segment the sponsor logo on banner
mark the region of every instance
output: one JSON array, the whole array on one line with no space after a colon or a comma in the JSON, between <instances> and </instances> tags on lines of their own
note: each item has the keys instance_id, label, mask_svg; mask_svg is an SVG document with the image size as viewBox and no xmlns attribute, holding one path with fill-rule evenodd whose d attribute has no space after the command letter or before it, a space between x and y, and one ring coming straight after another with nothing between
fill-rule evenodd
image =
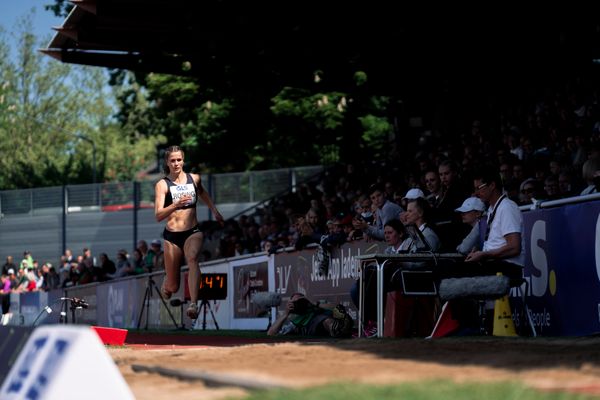
<instances>
[{"instance_id":1,"label":"sponsor logo on banner","mask_svg":"<svg viewBox=\"0 0 600 400\"><path fill-rule=\"evenodd\" d=\"M108 289L107 304L106 302L109 327L120 327L124 326L125 305L124 296L124 291L122 287L117 287L114 285L110 285Z\"/></svg>"},{"instance_id":2,"label":"sponsor logo on banner","mask_svg":"<svg viewBox=\"0 0 600 400\"><path fill-rule=\"evenodd\" d=\"M600 317L598 309L600 302L600 201L596 200L553 208L532 210L523 213L526 260L524 275L529 284L526 300L530 311L530 316L539 334L546 335L581 335L592 334L600 331ZM519 293L513 290L514 300L519 304ZM517 313L523 312L517 308Z\"/></svg>"},{"instance_id":3,"label":"sponsor logo on banner","mask_svg":"<svg viewBox=\"0 0 600 400\"><path fill-rule=\"evenodd\" d=\"M257 263L233 267L234 286L234 318L256 318L260 316L261 310L252 302L252 298L255 293L268 291L268 266L267 262L261 262Z\"/></svg>"},{"instance_id":4,"label":"sponsor logo on banner","mask_svg":"<svg viewBox=\"0 0 600 400\"><path fill-rule=\"evenodd\" d=\"M540 297L544 295L548 286L548 262L545 249L547 243L546 238L546 222L542 220L538 220L533 223L530 234L531 240L530 251L532 263L531 280L531 292L533 296Z\"/></svg>"},{"instance_id":5,"label":"sponsor logo on banner","mask_svg":"<svg viewBox=\"0 0 600 400\"><path fill-rule=\"evenodd\" d=\"M594 240L595 248L595 263L597 276L599 281L600 281L600 214L599 214L596 222L595 237L595 242Z\"/></svg>"}]
</instances>

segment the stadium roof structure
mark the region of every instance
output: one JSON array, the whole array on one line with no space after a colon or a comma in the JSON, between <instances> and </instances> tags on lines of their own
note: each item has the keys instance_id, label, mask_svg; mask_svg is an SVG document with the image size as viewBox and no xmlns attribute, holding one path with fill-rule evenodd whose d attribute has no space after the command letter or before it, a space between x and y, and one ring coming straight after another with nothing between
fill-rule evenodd
<instances>
[{"instance_id":1,"label":"stadium roof structure","mask_svg":"<svg viewBox=\"0 0 600 400\"><path fill-rule=\"evenodd\" d=\"M539 73L557 68L565 63L584 62L590 64L598 47L600 33L597 22L583 20L584 16L572 21L559 11L545 16L518 11L479 13L471 9L467 15L453 8L454 16L437 10L408 11L394 2L352 3L335 0L326 1L238 2L227 0L70 0L75 6L43 52L63 62L123 69L230 80L234 77L255 79L258 83L275 80L277 84L289 84L322 70L331 82L348 80L357 71L363 71L383 85L406 84L417 80L426 81L433 76L485 76L495 69L504 77L530 69Z\"/></svg>"},{"instance_id":2,"label":"stadium roof structure","mask_svg":"<svg viewBox=\"0 0 600 400\"><path fill-rule=\"evenodd\" d=\"M379 43L386 43L398 33L389 18L390 14L377 9L364 12L348 8L347 3L336 1L318 3L312 0L247 5L226 1L146 0L70 0L75 6L61 27L55 27L56 35L42 52L63 62L98 66L184 75L220 74L222 65L241 65L250 70L286 71L308 69L312 72L329 67L344 69L347 64L379 51ZM381 49L384 54L390 51Z\"/></svg>"}]
</instances>

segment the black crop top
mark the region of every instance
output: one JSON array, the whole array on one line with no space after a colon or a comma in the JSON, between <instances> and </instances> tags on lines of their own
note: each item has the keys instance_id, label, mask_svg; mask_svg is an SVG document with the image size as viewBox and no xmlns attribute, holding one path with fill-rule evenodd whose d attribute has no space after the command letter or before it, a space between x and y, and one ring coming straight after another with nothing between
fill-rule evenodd
<instances>
[{"instance_id":1,"label":"black crop top","mask_svg":"<svg viewBox=\"0 0 600 400\"><path fill-rule=\"evenodd\" d=\"M167 207L173 203L173 201L179 199L183 195L191 195L192 199L191 203L181 208L183 209L194 208L196 207L197 197L197 188L194 182L193 178L190 174L186 173L186 177L187 179L186 184L177 184L173 182L167 177L162 178L166 181L168 187L168 191L165 197L164 206L162 207Z\"/></svg>"}]
</instances>

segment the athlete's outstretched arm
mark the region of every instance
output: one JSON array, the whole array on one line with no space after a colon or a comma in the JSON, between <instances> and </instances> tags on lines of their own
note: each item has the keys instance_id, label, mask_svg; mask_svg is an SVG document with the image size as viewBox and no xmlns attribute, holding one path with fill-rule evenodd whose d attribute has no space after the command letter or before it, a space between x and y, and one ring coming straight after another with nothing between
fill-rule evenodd
<instances>
[{"instance_id":1,"label":"athlete's outstretched arm","mask_svg":"<svg viewBox=\"0 0 600 400\"><path fill-rule=\"evenodd\" d=\"M194 178L195 180L197 177L197 184L198 196L206 205L213 214L216 220L222 225L224 225L224 219L214 204L210 196L203 186L199 175L195 175Z\"/></svg>"}]
</instances>

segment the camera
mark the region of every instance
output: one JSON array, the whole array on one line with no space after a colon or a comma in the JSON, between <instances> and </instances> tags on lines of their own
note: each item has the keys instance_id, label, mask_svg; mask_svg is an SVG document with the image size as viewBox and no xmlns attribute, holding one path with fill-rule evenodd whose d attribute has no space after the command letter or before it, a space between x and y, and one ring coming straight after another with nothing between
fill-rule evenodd
<instances>
[{"instance_id":1,"label":"camera","mask_svg":"<svg viewBox=\"0 0 600 400\"><path fill-rule=\"evenodd\" d=\"M357 219L367 222L369 224L371 224L373 222L374 218L373 214L370 212L366 212L357 215Z\"/></svg>"},{"instance_id":2,"label":"camera","mask_svg":"<svg viewBox=\"0 0 600 400\"><path fill-rule=\"evenodd\" d=\"M363 238L364 234L361 230L357 230L353 231L351 239L354 240L358 240Z\"/></svg>"}]
</instances>

